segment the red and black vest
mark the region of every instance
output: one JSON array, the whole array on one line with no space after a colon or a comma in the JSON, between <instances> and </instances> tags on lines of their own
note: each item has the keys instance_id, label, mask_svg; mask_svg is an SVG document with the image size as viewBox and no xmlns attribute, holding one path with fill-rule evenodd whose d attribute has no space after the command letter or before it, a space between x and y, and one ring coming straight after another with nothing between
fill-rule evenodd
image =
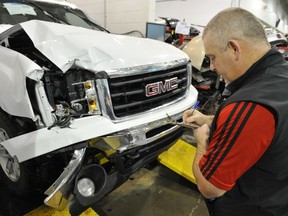
<instances>
[{"instance_id":1,"label":"red and black vest","mask_svg":"<svg viewBox=\"0 0 288 216\"><path fill-rule=\"evenodd\" d=\"M288 216L288 64L277 50L272 49L258 61L243 75L228 85L227 89L232 93L221 105L218 110L213 121L210 133L210 139L216 128L217 118L223 107L233 102L243 101L255 102L268 108L275 116L276 127L275 135L271 144L261 158L245 173L239 178L233 188L214 202L214 215L217 216L274 216Z\"/></svg>"}]
</instances>

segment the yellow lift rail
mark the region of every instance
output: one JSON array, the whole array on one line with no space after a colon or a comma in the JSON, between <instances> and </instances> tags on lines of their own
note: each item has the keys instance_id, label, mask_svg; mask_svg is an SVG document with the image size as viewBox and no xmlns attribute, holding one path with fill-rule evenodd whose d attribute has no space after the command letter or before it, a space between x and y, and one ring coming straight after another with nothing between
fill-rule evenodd
<instances>
[{"instance_id":1,"label":"yellow lift rail","mask_svg":"<svg viewBox=\"0 0 288 216\"><path fill-rule=\"evenodd\" d=\"M25 216L68 216L70 215L69 210L68 208L62 211L58 211L50 207L43 205L41 206L29 213L24 215ZM79 216L99 216L92 208L88 208L85 212L84 212Z\"/></svg>"},{"instance_id":2,"label":"yellow lift rail","mask_svg":"<svg viewBox=\"0 0 288 216\"><path fill-rule=\"evenodd\" d=\"M184 177L190 181L196 184L196 180L194 175L192 171L192 166L196 152L196 147L180 139L172 146L166 151L159 155L158 160L160 163L166 166L175 172Z\"/></svg>"}]
</instances>

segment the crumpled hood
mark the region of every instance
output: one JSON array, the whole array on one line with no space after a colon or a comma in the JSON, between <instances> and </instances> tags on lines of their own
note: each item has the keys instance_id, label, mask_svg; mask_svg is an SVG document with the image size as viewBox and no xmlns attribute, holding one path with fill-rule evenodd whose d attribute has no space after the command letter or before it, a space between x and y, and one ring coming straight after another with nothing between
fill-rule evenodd
<instances>
[{"instance_id":1,"label":"crumpled hood","mask_svg":"<svg viewBox=\"0 0 288 216\"><path fill-rule=\"evenodd\" d=\"M34 46L60 69L65 72L72 67L79 67L96 72L105 70L109 70L146 65L150 64L161 63L178 60L184 58L188 58L186 54L180 50L166 43L150 39L133 37L129 36L111 34L104 32L66 25L41 21L33 20L21 24L22 27L34 43Z\"/></svg>"}]
</instances>

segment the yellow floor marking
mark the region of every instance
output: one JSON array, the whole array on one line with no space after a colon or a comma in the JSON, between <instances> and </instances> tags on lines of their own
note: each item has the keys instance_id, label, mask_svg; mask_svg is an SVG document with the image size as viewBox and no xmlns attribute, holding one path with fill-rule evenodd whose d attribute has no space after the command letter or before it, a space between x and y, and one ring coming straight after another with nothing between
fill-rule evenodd
<instances>
[{"instance_id":1,"label":"yellow floor marking","mask_svg":"<svg viewBox=\"0 0 288 216\"><path fill-rule=\"evenodd\" d=\"M158 161L162 164L166 166L180 175L184 177L190 181L196 184L196 180L194 175L192 171L192 166L196 152L196 148L192 145L180 139L172 146L169 149L158 156Z\"/></svg>"},{"instance_id":2,"label":"yellow floor marking","mask_svg":"<svg viewBox=\"0 0 288 216\"><path fill-rule=\"evenodd\" d=\"M41 206L31 212L30 211L27 215L26 213L25 216L68 216L70 215L69 210L68 208L62 211L58 211L50 207L44 205L42 206ZM81 215L79 216L99 216L92 208L88 208L85 212L81 213Z\"/></svg>"}]
</instances>

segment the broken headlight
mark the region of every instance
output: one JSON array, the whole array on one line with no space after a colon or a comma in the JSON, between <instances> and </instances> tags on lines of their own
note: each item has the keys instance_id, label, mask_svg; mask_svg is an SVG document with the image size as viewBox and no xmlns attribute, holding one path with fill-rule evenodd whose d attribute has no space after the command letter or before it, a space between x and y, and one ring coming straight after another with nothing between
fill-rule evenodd
<instances>
[{"instance_id":1,"label":"broken headlight","mask_svg":"<svg viewBox=\"0 0 288 216\"><path fill-rule=\"evenodd\" d=\"M50 104L55 108L56 112L62 110L58 107L63 107L65 113L71 109L75 114L80 116L85 115L89 115L100 114L100 112L97 94L96 80L95 73L85 70L72 69L65 73L59 72L46 72L45 76L45 86Z\"/></svg>"},{"instance_id":2,"label":"broken headlight","mask_svg":"<svg viewBox=\"0 0 288 216\"><path fill-rule=\"evenodd\" d=\"M71 103L71 108L78 112L83 113L83 111L89 114L94 114L98 113L99 110L97 97L95 85L95 81L93 80L87 80L83 82L74 83L72 84L74 87L75 91L73 92L76 96L76 99L72 100Z\"/></svg>"}]
</instances>

